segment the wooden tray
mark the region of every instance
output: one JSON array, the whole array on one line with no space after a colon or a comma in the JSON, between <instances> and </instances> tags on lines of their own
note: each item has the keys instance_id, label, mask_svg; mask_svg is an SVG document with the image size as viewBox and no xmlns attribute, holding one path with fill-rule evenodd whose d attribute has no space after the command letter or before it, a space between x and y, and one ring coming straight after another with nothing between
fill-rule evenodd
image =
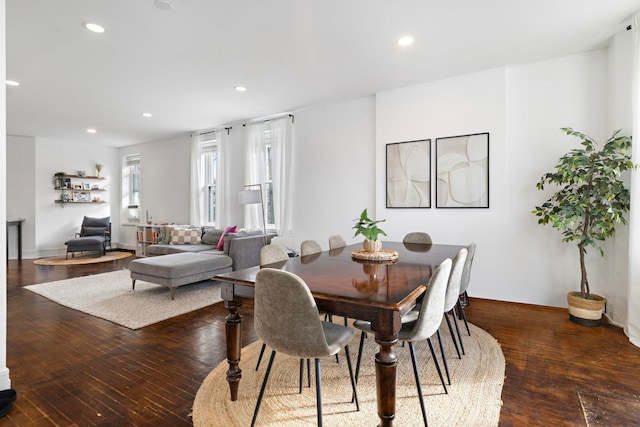
<instances>
[{"instance_id":1,"label":"wooden tray","mask_svg":"<svg viewBox=\"0 0 640 427\"><path fill-rule=\"evenodd\" d=\"M376 252L368 252L363 249L359 249L352 252L352 258L360 260L375 261L390 261L397 260L399 255L398 251L392 250L382 249Z\"/></svg>"}]
</instances>

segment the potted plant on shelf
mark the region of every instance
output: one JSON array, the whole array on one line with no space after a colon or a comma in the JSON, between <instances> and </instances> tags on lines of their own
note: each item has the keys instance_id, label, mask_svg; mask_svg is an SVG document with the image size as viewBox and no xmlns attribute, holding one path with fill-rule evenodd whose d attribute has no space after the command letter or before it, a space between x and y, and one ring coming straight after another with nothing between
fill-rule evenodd
<instances>
[{"instance_id":1,"label":"potted plant on shelf","mask_svg":"<svg viewBox=\"0 0 640 427\"><path fill-rule=\"evenodd\" d=\"M55 189L59 189L63 188L64 180L65 175L66 177L66 172L57 172L53 174L52 181L52 185L53 185Z\"/></svg>"},{"instance_id":2,"label":"potted plant on shelf","mask_svg":"<svg viewBox=\"0 0 640 427\"><path fill-rule=\"evenodd\" d=\"M352 228L356 230L354 237L361 235L365 238L363 245L364 250L370 252L376 252L381 249L382 243L377 237L382 234L382 235L386 236L385 232L376 225L386 220L373 220L368 217L367 209L365 207L359 218L355 219L356 223Z\"/></svg>"},{"instance_id":3,"label":"potted plant on shelf","mask_svg":"<svg viewBox=\"0 0 640 427\"><path fill-rule=\"evenodd\" d=\"M574 242L578 247L581 273L580 292L568 292L569 315L572 321L585 325L599 325L606 299L590 292L585 261L586 248L590 246L596 248L602 257L605 253L599 243L614 234L616 225L627 222L623 215L630 207L630 195L621 178L622 172L636 168L628 151L631 145L631 137L619 135L620 130L614 132L599 150L597 142L588 136L569 128L561 128L568 135L578 137L583 147L574 149L563 155L555 167L555 171L544 174L537 184L538 190L543 190L546 183L562 187L540 206L536 206L532 213L539 217L538 223L543 225L550 224L563 234L562 242Z\"/></svg>"}]
</instances>

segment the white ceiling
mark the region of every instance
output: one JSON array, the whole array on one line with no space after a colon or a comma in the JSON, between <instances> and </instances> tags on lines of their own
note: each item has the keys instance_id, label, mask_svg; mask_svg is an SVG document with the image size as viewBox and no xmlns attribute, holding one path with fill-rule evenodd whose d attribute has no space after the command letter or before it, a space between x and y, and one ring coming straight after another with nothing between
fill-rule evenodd
<instances>
[{"instance_id":1,"label":"white ceiling","mask_svg":"<svg viewBox=\"0 0 640 427\"><path fill-rule=\"evenodd\" d=\"M313 0L170 0L174 7L167 11L156 8L153 0L6 0L7 78L21 82L20 87L7 87L7 133L118 146L160 139L166 136L314 106L365 97L383 91L491 68L522 64L603 47L611 35L628 24L631 16L640 10L640 0ZM107 29L102 35L89 32L81 26L84 21L97 22ZM398 48L396 38L410 33L416 41L410 48ZM248 87L244 94L234 91L236 84ZM153 118L141 117L142 112L153 112ZM92 136L85 131L91 127L99 131Z\"/></svg>"}]
</instances>

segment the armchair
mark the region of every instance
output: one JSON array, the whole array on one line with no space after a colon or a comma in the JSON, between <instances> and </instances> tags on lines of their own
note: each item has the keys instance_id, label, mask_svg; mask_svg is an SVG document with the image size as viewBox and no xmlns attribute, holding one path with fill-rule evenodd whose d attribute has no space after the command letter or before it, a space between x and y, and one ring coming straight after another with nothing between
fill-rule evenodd
<instances>
[{"instance_id":1,"label":"armchair","mask_svg":"<svg viewBox=\"0 0 640 427\"><path fill-rule=\"evenodd\" d=\"M106 254L107 245L111 249L111 228L110 217L100 218L94 218L85 216L82 223L80 232L76 233L75 237L66 241L65 244L67 246L66 259L71 252L73 257L75 252L94 251L99 251L102 255Z\"/></svg>"}]
</instances>

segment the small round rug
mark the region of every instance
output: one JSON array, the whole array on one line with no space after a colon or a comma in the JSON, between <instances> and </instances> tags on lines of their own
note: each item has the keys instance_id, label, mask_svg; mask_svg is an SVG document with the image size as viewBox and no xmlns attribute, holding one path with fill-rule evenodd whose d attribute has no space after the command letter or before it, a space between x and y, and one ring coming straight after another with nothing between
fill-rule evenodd
<instances>
[{"instance_id":1,"label":"small round rug","mask_svg":"<svg viewBox=\"0 0 640 427\"><path fill-rule=\"evenodd\" d=\"M466 353L458 360L446 325L442 332L452 385L448 386L449 394L445 394L426 342L415 343L429 426L497 426L501 407L501 393L504 380L505 360L499 344L490 334L470 323L472 337L462 335ZM194 427L229 426L246 426L250 424L258 394L271 351L267 349L257 373L255 368L262 341L257 341L242 349L242 372L237 401L231 402L226 376L228 365L225 359L206 378L196 394L192 414ZM340 364L332 358L321 359L323 421L325 426L373 426L378 424L376 396L374 357L379 347L370 335L365 342L360 374L357 388L360 406L359 413L351 401L351 386L344 352L340 351ZM316 426L316 399L313 361L311 365L312 388L306 387L306 368L302 394L298 394L299 360L279 353L275 359L256 425L285 427L302 426ZM397 381L396 424L400 426L423 426L417 391L410 359L409 348L398 343L395 347L398 358ZM358 331L349 347L355 369L359 336ZM433 341L440 364L442 363L436 337Z\"/></svg>"},{"instance_id":2,"label":"small round rug","mask_svg":"<svg viewBox=\"0 0 640 427\"><path fill-rule=\"evenodd\" d=\"M89 264L113 261L126 258L132 256L132 252L118 251L110 251L103 255L99 254L96 252L92 252L81 254L77 252L73 258L70 254L67 260L65 256L60 256L37 259L32 262L37 265L59 266L72 265Z\"/></svg>"}]
</instances>

